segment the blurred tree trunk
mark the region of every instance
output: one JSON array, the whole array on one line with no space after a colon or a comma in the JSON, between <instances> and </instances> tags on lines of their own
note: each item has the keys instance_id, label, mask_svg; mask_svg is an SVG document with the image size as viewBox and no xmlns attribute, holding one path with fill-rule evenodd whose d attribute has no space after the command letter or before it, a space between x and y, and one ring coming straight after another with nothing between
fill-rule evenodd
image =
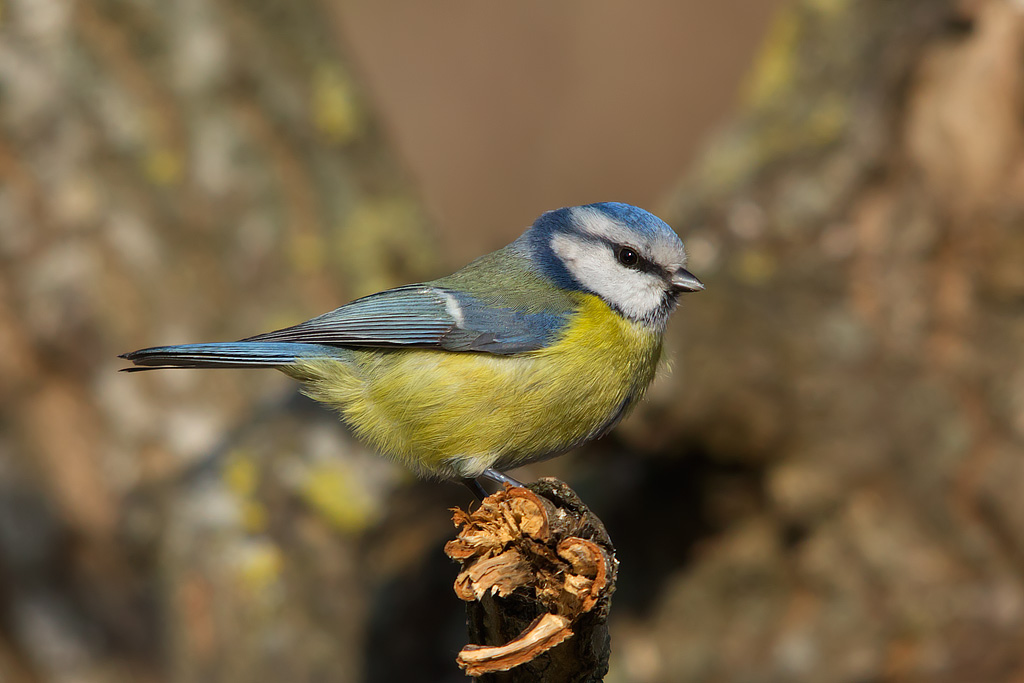
<instances>
[{"instance_id":1,"label":"blurred tree trunk","mask_svg":"<svg viewBox=\"0 0 1024 683\"><path fill-rule=\"evenodd\" d=\"M18 0L0 3L0 402L4 418L0 449L0 511L15 524L0 525L0 679L19 681L18 670L33 671L47 681L146 680L165 659L175 681L358 680L364 593L353 579L353 538L378 515L376 490L393 485L391 470L360 461L371 457L332 434L334 421L307 432L297 428L230 442L225 468L205 468L173 487L157 486L187 469L198 454L217 452L218 437L254 410L268 378L189 373L159 377L119 377L116 353L155 343L237 338L317 314L355 296L434 273L435 260L423 217L340 43L338 3L125 0Z\"/></svg>"},{"instance_id":2,"label":"blurred tree trunk","mask_svg":"<svg viewBox=\"0 0 1024 683\"><path fill-rule=\"evenodd\" d=\"M801 0L779 15L734 122L723 131L679 192L670 216L692 252L691 269L707 282L708 291L684 302L681 358L672 391L658 392L628 433L637 438L668 420L676 426L661 447L698 449L711 461L746 468L756 480L741 500L702 510L719 531L704 539L692 562L663 585L650 625L624 637L613 635L622 666L641 661L644 674L628 680L691 681L1020 681L1024 675L1024 197L1024 9L1010 1L871 0L860 2Z\"/></svg>"}]
</instances>

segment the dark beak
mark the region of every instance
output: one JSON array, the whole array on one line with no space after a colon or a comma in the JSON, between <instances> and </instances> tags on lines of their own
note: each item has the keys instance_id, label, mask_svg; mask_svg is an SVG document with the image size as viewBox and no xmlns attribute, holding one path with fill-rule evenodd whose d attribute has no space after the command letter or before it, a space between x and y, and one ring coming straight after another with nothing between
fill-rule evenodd
<instances>
[{"instance_id":1,"label":"dark beak","mask_svg":"<svg viewBox=\"0 0 1024 683\"><path fill-rule=\"evenodd\" d=\"M695 292L704 290L705 286L700 280L687 270L680 268L670 277L670 283L676 291L685 292Z\"/></svg>"}]
</instances>

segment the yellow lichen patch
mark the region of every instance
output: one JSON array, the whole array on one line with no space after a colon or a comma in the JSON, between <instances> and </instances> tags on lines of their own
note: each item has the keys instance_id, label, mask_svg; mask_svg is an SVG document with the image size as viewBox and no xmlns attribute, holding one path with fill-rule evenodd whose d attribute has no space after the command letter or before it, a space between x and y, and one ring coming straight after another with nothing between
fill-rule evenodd
<instances>
[{"instance_id":1,"label":"yellow lichen patch","mask_svg":"<svg viewBox=\"0 0 1024 683\"><path fill-rule=\"evenodd\" d=\"M850 123L850 102L845 93L832 92L821 95L815 103L814 107L794 120L792 116L771 115L762 117L759 125L730 136L722 136L712 148L700 169L700 180L710 189L732 188L746 175L771 160L798 150L819 149L840 139ZM759 100L752 106L766 108L774 101L782 102L785 98L782 81L772 85L763 85L764 91L756 96Z\"/></svg>"},{"instance_id":2,"label":"yellow lichen patch","mask_svg":"<svg viewBox=\"0 0 1024 683\"><path fill-rule=\"evenodd\" d=\"M336 461L315 464L307 471L300 490L303 500L334 527L343 532L354 532L364 529L375 517L377 510L374 500L361 485L359 476L352 473L344 463Z\"/></svg>"},{"instance_id":3,"label":"yellow lichen patch","mask_svg":"<svg viewBox=\"0 0 1024 683\"><path fill-rule=\"evenodd\" d=\"M820 14L830 18L838 16L849 8L850 4L850 0L804 0L807 6Z\"/></svg>"},{"instance_id":4,"label":"yellow lichen patch","mask_svg":"<svg viewBox=\"0 0 1024 683\"><path fill-rule=\"evenodd\" d=\"M223 471L223 478L229 490L237 496L245 498L252 496L258 487L260 473L254 460L249 456L240 452L234 452L227 461Z\"/></svg>"},{"instance_id":5,"label":"yellow lichen patch","mask_svg":"<svg viewBox=\"0 0 1024 683\"><path fill-rule=\"evenodd\" d=\"M284 563L282 554L279 548L267 539L261 539L246 544L239 553L236 566L237 577L243 589L254 595L262 595L280 579Z\"/></svg>"},{"instance_id":6,"label":"yellow lichen patch","mask_svg":"<svg viewBox=\"0 0 1024 683\"><path fill-rule=\"evenodd\" d=\"M424 219L415 202L403 196L377 198L359 203L348 215L344 223L336 234L335 249L339 270L349 275L353 293L358 296L382 290L427 272L436 261L435 252L423 228Z\"/></svg>"},{"instance_id":7,"label":"yellow lichen patch","mask_svg":"<svg viewBox=\"0 0 1024 683\"><path fill-rule=\"evenodd\" d=\"M778 12L771 26L765 41L758 56L755 60L753 70L741 90L745 105L754 108L762 107L784 94L791 83L796 72L796 59L795 48L798 40L800 24L796 10L792 7Z\"/></svg>"},{"instance_id":8,"label":"yellow lichen patch","mask_svg":"<svg viewBox=\"0 0 1024 683\"><path fill-rule=\"evenodd\" d=\"M149 149L145 155L144 164L146 176L153 183L160 186L173 185L180 181L184 168L184 163L179 153L169 147L158 145Z\"/></svg>"},{"instance_id":9,"label":"yellow lichen patch","mask_svg":"<svg viewBox=\"0 0 1024 683\"><path fill-rule=\"evenodd\" d=\"M819 147L836 140L846 128L849 121L849 105L847 99L836 93L832 93L820 98L807 120L807 124L803 128L803 137L806 142Z\"/></svg>"},{"instance_id":10,"label":"yellow lichen patch","mask_svg":"<svg viewBox=\"0 0 1024 683\"><path fill-rule=\"evenodd\" d=\"M235 453L229 458L223 471L224 482L228 490L238 498L241 522L244 529L249 532L259 532L265 530L267 523L267 512L265 507L255 496L259 485L260 473L257 465L252 458L240 453Z\"/></svg>"},{"instance_id":11,"label":"yellow lichen patch","mask_svg":"<svg viewBox=\"0 0 1024 683\"><path fill-rule=\"evenodd\" d=\"M754 67L741 89L742 100L746 106L753 108L768 106L782 98L794 87L799 66L797 50L808 9L817 18L829 23L842 20L842 16L849 6L849 0L806 0L800 4L793 4L777 13L758 55L754 62Z\"/></svg>"},{"instance_id":12,"label":"yellow lichen patch","mask_svg":"<svg viewBox=\"0 0 1024 683\"><path fill-rule=\"evenodd\" d=\"M332 142L343 144L357 136L361 131L363 119L351 79L337 65L324 64L315 69L312 86L312 112L314 127Z\"/></svg>"},{"instance_id":13,"label":"yellow lichen patch","mask_svg":"<svg viewBox=\"0 0 1024 683\"><path fill-rule=\"evenodd\" d=\"M268 514L264 504L254 500L244 501L242 508L242 525L247 532L256 533L266 530Z\"/></svg>"}]
</instances>

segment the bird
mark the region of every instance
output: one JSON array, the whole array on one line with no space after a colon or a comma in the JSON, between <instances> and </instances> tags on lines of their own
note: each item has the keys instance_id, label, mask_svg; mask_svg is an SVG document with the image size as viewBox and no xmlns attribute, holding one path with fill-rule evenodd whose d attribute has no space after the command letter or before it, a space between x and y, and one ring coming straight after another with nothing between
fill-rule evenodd
<instances>
[{"instance_id":1,"label":"bird","mask_svg":"<svg viewBox=\"0 0 1024 683\"><path fill-rule=\"evenodd\" d=\"M609 432L643 396L660 365L667 322L682 293L702 291L705 285L686 269L687 254L682 241L669 225L645 209L619 202L604 202L545 211L517 240L440 279L391 288L356 300L299 324L232 342L148 347L119 356L135 364L124 371L170 368L275 368L303 384L304 394L337 410L359 439L423 477L461 480L480 498L486 493L479 480L523 486L503 471L559 455Z\"/></svg>"}]
</instances>

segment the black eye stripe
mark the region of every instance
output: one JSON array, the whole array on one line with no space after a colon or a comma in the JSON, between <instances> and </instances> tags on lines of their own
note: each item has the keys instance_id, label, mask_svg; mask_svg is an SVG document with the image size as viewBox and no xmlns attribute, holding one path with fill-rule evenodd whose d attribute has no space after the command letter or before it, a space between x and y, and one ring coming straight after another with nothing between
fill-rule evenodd
<instances>
[{"instance_id":1,"label":"black eye stripe","mask_svg":"<svg viewBox=\"0 0 1024 683\"><path fill-rule=\"evenodd\" d=\"M641 255L638 249L625 245L609 243L612 247L618 262L624 266L638 271L654 273L664 277L665 275L665 269L655 264ZM636 261L630 258L628 263L622 259L623 252L631 252Z\"/></svg>"},{"instance_id":2,"label":"black eye stripe","mask_svg":"<svg viewBox=\"0 0 1024 683\"><path fill-rule=\"evenodd\" d=\"M579 235L585 240L595 244L604 244L610 247L616 259L620 264L623 263L619 259L619 254L622 249L628 249L635 253L638 260L634 265L628 267L635 270L652 273L667 280L669 279L670 275L667 270L642 256L640 249L624 244L617 243L607 238L590 235Z\"/></svg>"}]
</instances>

